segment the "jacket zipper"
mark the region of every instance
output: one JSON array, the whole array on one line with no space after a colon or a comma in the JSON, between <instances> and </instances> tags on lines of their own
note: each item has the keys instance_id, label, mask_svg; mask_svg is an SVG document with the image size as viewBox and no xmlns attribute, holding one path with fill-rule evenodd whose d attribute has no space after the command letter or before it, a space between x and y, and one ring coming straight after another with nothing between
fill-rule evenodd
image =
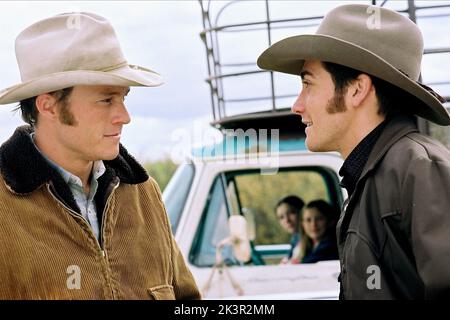
<instances>
[{"instance_id":1,"label":"jacket zipper","mask_svg":"<svg viewBox=\"0 0 450 320\"><path fill-rule=\"evenodd\" d=\"M106 263L108 266L108 259L106 251L102 246L104 237L105 219L106 213L109 206L110 200L115 190L119 185L121 181L118 181L111 191L108 197L103 211L102 218L102 223L100 235L100 240L96 237L92 230L92 228L83 216L71 209L52 192L50 187L50 183L47 183L47 188L52 197L61 205L67 210L68 210L70 215L76 218L81 220L84 224L88 226L89 231L95 240ZM110 288L114 300L116 298L113 290Z\"/></svg>"},{"instance_id":2,"label":"jacket zipper","mask_svg":"<svg viewBox=\"0 0 450 320\"><path fill-rule=\"evenodd\" d=\"M99 237L100 237L99 241L99 245L102 250L102 253L104 257L106 255L106 251L103 246L104 238L104 233L105 221L106 219L105 218L108 207L109 209L110 200L112 196L112 195L119 185L120 183L120 181L118 181L114 186L111 191L108 197L103 210L102 218L101 231Z\"/></svg>"}]
</instances>

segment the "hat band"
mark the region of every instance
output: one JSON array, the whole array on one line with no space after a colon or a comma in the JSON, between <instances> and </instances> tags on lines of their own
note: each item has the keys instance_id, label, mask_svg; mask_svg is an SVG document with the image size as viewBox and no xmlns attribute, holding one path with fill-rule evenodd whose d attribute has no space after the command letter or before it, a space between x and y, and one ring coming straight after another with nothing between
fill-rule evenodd
<instances>
[{"instance_id":1,"label":"hat band","mask_svg":"<svg viewBox=\"0 0 450 320\"><path fill-rule=\"evenodd\" d=\"M445 103L446 101L445 99L431 88L430 87L423 84L418 81L414 81L429 93L442 103ZM402 70L397 68L398 72L399 71L406 76L411 79L407 73Z\"/></svg>"},{"instance_id":2,"label":"hat band","mask_svg":"<svg viewBox=\"0 0 450 320\"><path fill-rule=\"evenodd\" d=\"M128 63L129 62L126 61L122 62L118 64L108 67L95 70L96 71L100 71L105 72L117 69L128 65Z\"/></svg>"},{"instance_id":3,"label":"hat band","mask_svg":"<svg viewBox=\"0 0 450 320\"><path fill-rule=\"evenodd\" d=\"M416 83L418 84L429 93L435 97L438 100L442 103L445 103L446 101L445 99L431 88L419 82Z\"/></svg>"}]
</instances>

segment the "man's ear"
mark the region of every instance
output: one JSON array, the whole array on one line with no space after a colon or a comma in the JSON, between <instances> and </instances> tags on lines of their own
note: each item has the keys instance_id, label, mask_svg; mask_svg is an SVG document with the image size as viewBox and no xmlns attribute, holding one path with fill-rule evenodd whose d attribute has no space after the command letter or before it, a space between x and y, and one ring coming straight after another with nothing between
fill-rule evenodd
<instances>
[{"instance_id":1,"label":"man's ear","mask_svg":"<svg viewBox=\"0 0 450 320\"><path fill-rule=\"evenodd\" d=\"M40 117L50 119L48 120L53 120L58 118L56 106L57 106L57 102L55 97L48 93L44 93L46 94L41 94L36 97L36 107L39 113Z\"/></svg>"},{"instance_id":2,"label":"man's ear","mask_svg":"<svg viewBox=\"0 0 450 320\"><path fill-rule=\"evenodd\" d=\"M348 86L348 97L352 106L357 107L361 106L371 93L372 90L374 94L374 88L370 76L365 74L361 74Z\"/></svg>"}]
</instances>

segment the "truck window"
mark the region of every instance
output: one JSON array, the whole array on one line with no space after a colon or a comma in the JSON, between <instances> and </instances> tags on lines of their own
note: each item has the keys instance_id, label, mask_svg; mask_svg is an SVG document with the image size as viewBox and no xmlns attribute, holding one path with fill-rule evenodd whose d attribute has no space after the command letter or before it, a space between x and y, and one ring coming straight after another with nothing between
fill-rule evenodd
<instances>
[{"instance_id":1,"label":"truck window","mask_svg":"<svg viewBox=\"0 0 450 320\"><path fill-rule=\"evenodd\" d=\"M180 218L186 202L195 172L194 165L190 163L186 163L179 166L173 177L168 184L165 189L162 197L168 213L173 233L175 233Z\"/></svg>"},{"instance_id":2,"label":"truck window","mask_svg":"<svg viewBox=\"0 0 450 320\"><path fill-rule=\"evenodd\" d=\"M201 225L198 227L190 254L190 263L200 267L214 266L216 245L222 240L229 236L229 232L227 220L231 214L246 214L251 211L255 221L247 222L255 226L255 237L252 243L252 261L246 264L260 265L265 264L277 264L288 254L290 247L289 242L291 235L282 229L274 212L275 206L279 200L289 195L296 195L303 199L305 203L314 200L322 199L339 209L342 202L340 195L336 174L320 167L300 167L280 170L276 175L261 175L259 171L250 170L220 174L216 179L210 191L203 213ZM222 257L229 265L238 263L230 247L226 247L222 252Z\"/></svg>"},{"instance_id":3,"label":"truck window","mask_svg":"<svg viewBox=\"0 0 450 320\"><path fill-rule=\"evenodd\" d=\"M313 200L322 199L330 203L330 201L327 183L321 173L311 169L312 170L292 171L288 171L280 172L275 175L243 174L235 177L236 184L239 191L239 197L241 201L242 207L253 210L257 227L256 237L254 245L281 244L289 242L290 236L281 227L274 212L274 208L278 201L289 195L295 195L299 197L306 203Z\"/></svg>"},{"instance_id":4,"label":"truck window","mask_svg":"<svg viewBox=\"0 0 450 320\"><path fill-rule=\"evenodd\" d=\"M221 175L216 178L210 191L203 215L202 222L198 229L191 252L190 251L189 259L192 264L201 267L210 267L215 264L216 248L220 241L228 237L230 233L228 226L228 222L229 212L223 180L223 176ZM222 251L222 256L227 265L235 262L230 245L226 246Z\"/></svg>"}]
</instances>

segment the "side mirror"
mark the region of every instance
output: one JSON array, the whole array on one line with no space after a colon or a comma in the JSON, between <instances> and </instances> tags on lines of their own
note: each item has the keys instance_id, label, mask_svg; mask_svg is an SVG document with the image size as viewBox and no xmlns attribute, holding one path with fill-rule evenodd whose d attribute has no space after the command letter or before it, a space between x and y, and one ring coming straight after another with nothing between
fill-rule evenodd
<instances>
[{"instance_id":1,"label":"side mirror","mask_svg":"<svg viewBox=\"0 0 450 320\"><path fill-rule=\"evenodd\" d=\"M230 238L236 260L237 259L242 262L246 262L250 260L251 256L251 252L250 241L247 228L247 222L244 216L240 215L231 215L228 221L230 232Z\"/></svg>"},{"instance_id":2,"label":"side mirror","mask_svg":"<svg viewBox=\"0 0 450 320\"><path fill-rule=\"evenodd\" d=\"M220 241L216 247L216 261L208 278L202 290L202 294L205 296L212 286L215 272L218 271L219 277L218 283L220 295L222 297L222 288L224 277L227 277L236 293L240 296L244 294L244 290L236 280L232 276L222 258L221 252L223 247L231 244L236 259L242 262L246 262L250 260L251 256L251 249L247 231L247 222L243 215L231 215L228 220L228 223L230 232L230 236Z\"/></svg>"},{"instance_id":3,"label":"side mirror","mask_svg":"<svg viewBox=\"0 0 450 320\"><path fill-rule=\"evenodd\" d=\"M248 239L252 241L254 241L256 237L256 230L255 213L253 209L245 207L242 207L242 212L245 218L247 225L247 229Z\"/></svg>"}]
</instances>

